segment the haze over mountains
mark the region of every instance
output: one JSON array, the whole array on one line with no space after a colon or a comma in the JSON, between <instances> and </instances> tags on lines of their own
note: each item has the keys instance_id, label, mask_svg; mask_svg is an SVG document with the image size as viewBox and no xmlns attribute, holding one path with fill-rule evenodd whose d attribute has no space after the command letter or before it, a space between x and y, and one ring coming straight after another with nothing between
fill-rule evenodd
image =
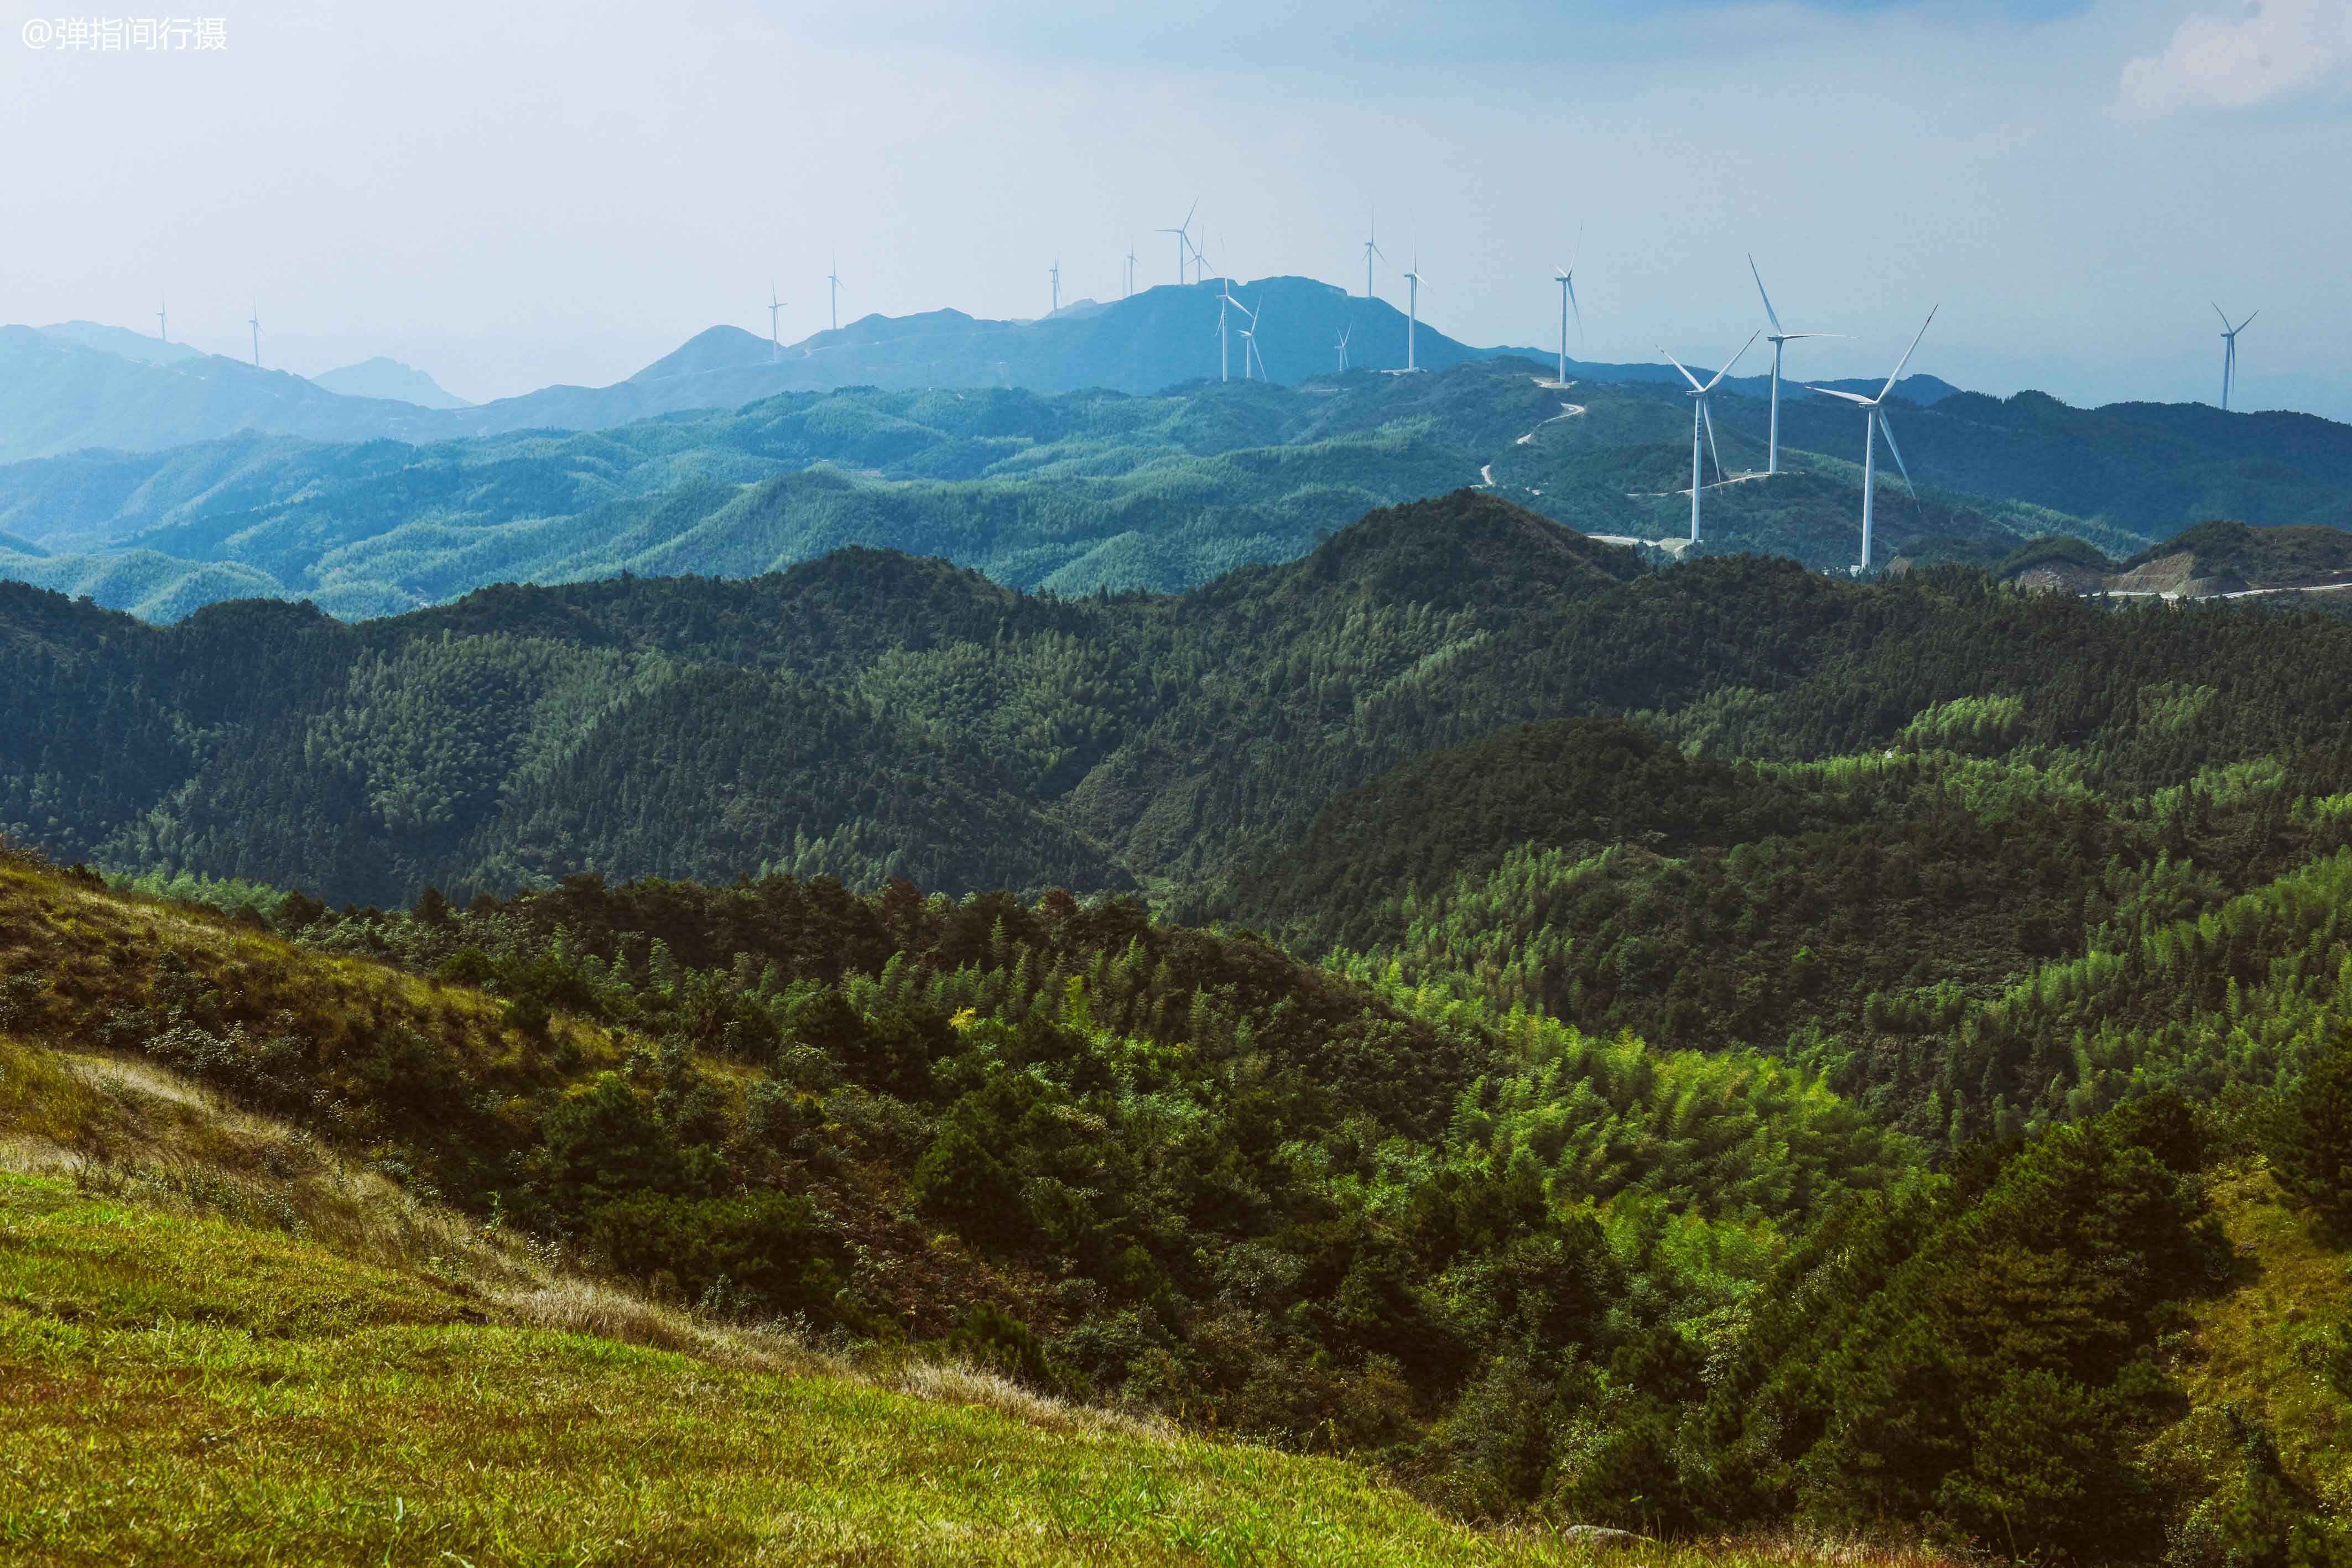
<instances>
[{"instance_id":1,"label":"haze over mountains","mask_svg":"<svg viewBox=\"0 0 2352 1568\"><path fill-rule=\"evenodd\" d=\"M89 322L0 332L0 462L97 448L142 452L247 430L326 440L394 439L418 442L534 429L592 430L683 411L732 407L779 392L866 385L891 389L1009 386L1046 393L1101 387L1139 395L1220 373L1218 282L1150 288L1130 298L1029 321L982 320L950 309L898 318L870 316L782 347L734 327L713 327L623 382L598 388L557 386L468 408L407 367L367 362L293 385L300 378ZM1346 330L1353 366L1387 369L1405 365L1408 320L1395 307L1307 278L1280 277L1234 285L1238 298L1267 317L1259 342L1268 375L1285 383L1337 368L1336 340ZM1472 348L1422 322L1413 360L1427 370L1515 351L1555 362L1538 350ZM1668 365L1588 365L1572 361L1571 374L1605 379L1673 380ZM1926 376L1906 381L1905 392L1924 402L1954 389ZM1228 348L1236 377L1242 365L1241 318L1233 317Z\"/></svg>"}]
</instances>

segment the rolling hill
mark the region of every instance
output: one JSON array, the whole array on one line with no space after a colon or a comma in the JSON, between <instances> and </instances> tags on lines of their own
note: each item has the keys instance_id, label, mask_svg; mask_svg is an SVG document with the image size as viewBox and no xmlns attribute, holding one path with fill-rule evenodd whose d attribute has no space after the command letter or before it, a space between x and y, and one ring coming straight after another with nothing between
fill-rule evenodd
<instances>
[{"instance_id":1,"label":"rolling hill","mask_svg":"<svg viewBox=\"0 0 2352 1568\"><path fill-rule=\"evenodd\" d=\"M1637 381L1553 390L1525 361L1493 359L1414 378L1357 371L1301 384L1200 383L1155 397L973 390L783 393L727 412L651 419L597 432L340 445L250 434L155 454L89 453L0 467L0 529L40 546L44 559L0 555L0 571L163 618L231 594L307 598L344 619L400 612L498 580L567 581L625 572L752 575L853 543L942 555L1021 589L1182 591L1244 563L1291 559L1367 509L1477 482L1591 534L1675 540L1686 531L1686 402L1664 384ZM1885 553L1994 566L2032 538L2071 533L2113 558L2128 557L2218 507L2258 524L2310 525L2340 513L2342 428L2276 415L2152 423L2150 410L2025 412L1962 394L1902 414L1921 498L1888 485L1878 523ZM1785 413L1790 473L1709 487L1706 549L1785 554L1823 570L1852 563L1859 467L1837 454L1860 430L1846 415L1793 402ZM1735 473L1762 465L1763 405L1718 394L1724 459ZM2069 516L2053 503L2090 494L2084 473L2117 476L2104 517Z\"/></svg>"}]
</instances>

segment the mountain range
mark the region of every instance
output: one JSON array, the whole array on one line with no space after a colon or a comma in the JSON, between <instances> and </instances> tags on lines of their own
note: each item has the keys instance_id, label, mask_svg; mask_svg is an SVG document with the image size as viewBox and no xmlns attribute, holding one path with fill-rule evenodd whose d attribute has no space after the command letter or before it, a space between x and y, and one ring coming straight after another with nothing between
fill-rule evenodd
<instances>
[{"instance_id":1,"label":"mountain range","mask_svg":"<svg viewBox=\"0 0 2352 1568\"><path fill-rule=\"evenodd\" d=\"M1680 545L1688 529L1688 399L1654 379L1553 385L1540 366L1505 356L1411 377L1355 369L1292 385L1200 382L1154 396L982 389L782 393L723 412L664 416L594 432L516 434L429 443L323 443L247 434L149 454L87 453L0 466L0 573L164 621L225 598L304 598L347 620L401 612L503 580L561 583L630 572L756 576L852 543L941 556L1016 588L1075 594L1134 588L1179 592L1243 564L1292 559L1370 508L1480 485L1589 534ZM1960 560L1992 569L2033 538L2071 535L2108 567L2210 517L2264 526L2344 524L2352 429L2309 417L2147 405L2075 411L2044 397L1943 393L1928 407L1896 406L1918 500L1881 468L1880 559ZM1705 501L1706 549L1769 551L1832 571L1854 562L1861 420L1839 403L1784 400L1782 476L1710 486ZM1763 468L1768 405L1727 389L1713 401L1721 454L1733 475Z\"/></svg>"},{"instance_id":2,"label":"mountain range","mask_svg":"<svg viewBox=\"0 0 2352 1568\"><path fill-rule=\"evenodd\" d=\"M898 318L874 316L782 346L730 326L713 327L623 382L599 388L559 386L467 407L409 368L370 361L310 382L89 322L0 332L0 462L95 448L143 452L246 431L333 441L386 438L419 443L529 430L594 430L681 412L730 408L785 392L868 386L888 389L1015 387L1047 394L1098 388L1141 395L1219 374L1220 284L1152 287L1127 299L1024 322L976 319L950 309ZM1311 279L1278 277L1234 287L1267 321L1258 340L1269 375L1288 383L1338 365L1333 344L1345 330L1355 366L1401 368L1407 359L1407 318L1383 300L1360 298ZM1471 348L1423 323L1415 334L1415 362L1429 370L1525 350ZM1666 380L1677 374L1668 366L1571 364L1571 374L1606 380ZM1933 378L1911 377L1902 390L1923 403L1954 390ZM1229 335L1231 363L1239 373L1242 340Z\"/></svg>"}]
</instances>

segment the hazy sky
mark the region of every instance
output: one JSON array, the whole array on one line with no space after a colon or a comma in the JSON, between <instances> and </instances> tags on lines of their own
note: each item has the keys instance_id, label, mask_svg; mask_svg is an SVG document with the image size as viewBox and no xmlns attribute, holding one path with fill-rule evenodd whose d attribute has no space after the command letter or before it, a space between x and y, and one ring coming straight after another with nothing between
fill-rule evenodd
<instances>
[{"instance_id":1,"label":"hazy sky","mask_svg":"<svg viewBox=\"0 0 2352 1568\"><path fill-rule=\"evenodd\" d=\"M2242 402L2352 415L2352 321L2344 263L2352 236L2352 0L1765 4L1255 0L1022 4L541 3L278 5L222 1L226 50L81 53L27 47L28 24L73 13L16 2L0 48L0 128L10 149L0 320L89 319L152 330L158 293L168 293L174 337L227 350L258 308L265 361L311 372L376 351L409 359L469 398L617 378L716 320L765 332L770 277L784 294L787 339L825 325L824 273L838 248L845 317L951 306L986 316L1040 314L1057 255L1066 295L1115 296L1130 243L1145 286L1173 278L1172 225L1197 195L1212 261L1244 277L1300 272L1362 288L1361 238L1376 203L1388 297L1418 246L1433 323L1472 342L1548 342L1557 331L1550 265L1577 247L1590 359L1720 358L1761 323L1743 255L1753 249L1789 327L1853 334L1790 361L1807 373L1864 373L1890 364L1931 303L1944 307L1916 367L1997 392L2033 384L2073 400L2214 397L2221 353L2210 300L2263 314L2242 340Z\"/></svg>"}]
</instances>

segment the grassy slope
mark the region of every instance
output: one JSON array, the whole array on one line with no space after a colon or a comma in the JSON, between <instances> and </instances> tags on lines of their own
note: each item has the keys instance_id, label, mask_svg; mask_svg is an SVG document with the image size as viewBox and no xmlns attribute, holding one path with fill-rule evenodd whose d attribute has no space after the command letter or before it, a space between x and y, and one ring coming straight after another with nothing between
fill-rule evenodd
<instances>
[{"instance_id":1,"label":"grassy slope","mask_svg":"<svg viewBox=\"0 0 2352 1568\"><path fill-rule=\"evenodd\" d=\"M886 1383L745 1335L682 1327L668 1349L562 1329L541 1291L499 1290L494 1275L520 1266L448 1220L419 1228L397 1265L350 1255L382 1228L320 1225L253 1197L269 1184L197 1162L199 1145L221 1160L266 1130L139 1061L68 1057L0 1038L0 1137L19 1166L58 1134L142 1135L176 1150L163 1164L80 1166L77 1176L0 1175L0 1555L14 1563L340 1561L393 1563L1547 1563L1581 1561L1587 1552L1544 1537L1498 1535L1447 1521L1349 1464L1158 1433L943 1368L907 1368ZM1829 1556L1783 1544L1730 1551L1651 1552L1653 1563L1813 1562ZM613 1312L598 1320L641 1326L658 1311Z\"/></svg>"}]
</instances>

